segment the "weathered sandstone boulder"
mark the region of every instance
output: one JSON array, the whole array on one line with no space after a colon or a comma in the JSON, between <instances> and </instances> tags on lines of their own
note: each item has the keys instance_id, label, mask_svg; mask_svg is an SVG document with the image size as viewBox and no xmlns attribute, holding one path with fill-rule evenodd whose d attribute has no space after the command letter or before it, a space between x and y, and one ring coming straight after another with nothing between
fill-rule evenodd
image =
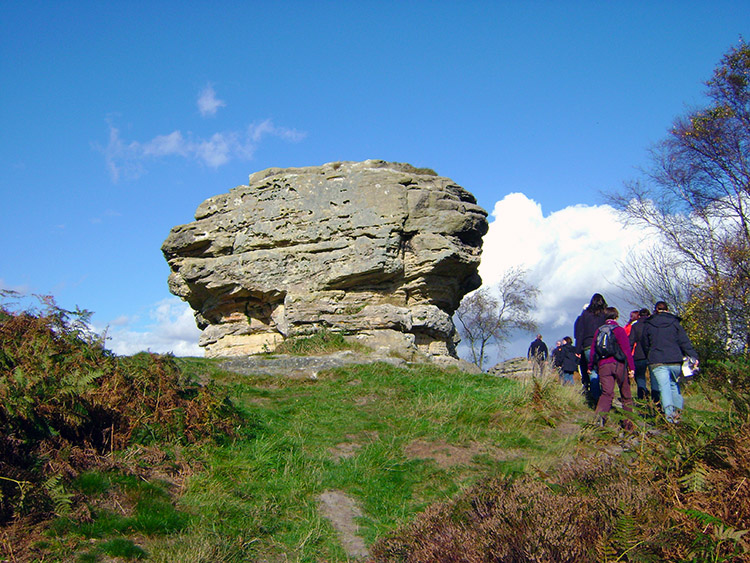
<instances>
[{"instance_id":1,"label":"weathered sandstone boulder","mask_svg":"<svg viewBox=\"0 0 750 563\"><path fill-rule=\"evenodd\" d=\"M375 349L386 350L407 359L430 358L437 360L455 358L456 331L451 318L463 295L481 285L477 270L481 253L482 237L487 231L486 213L468 191L431 171L397 163L370 160L363 162L330 163L319 167L269 169L250 175L249 183L209 199L199 206L193 223L174 227L161 248L173 272L169 275L169 291L189 302L203 331L200 343L208 356L238 356L273 350L286 337L324 330L339 331Z\"/></svg>"}]
</instances>

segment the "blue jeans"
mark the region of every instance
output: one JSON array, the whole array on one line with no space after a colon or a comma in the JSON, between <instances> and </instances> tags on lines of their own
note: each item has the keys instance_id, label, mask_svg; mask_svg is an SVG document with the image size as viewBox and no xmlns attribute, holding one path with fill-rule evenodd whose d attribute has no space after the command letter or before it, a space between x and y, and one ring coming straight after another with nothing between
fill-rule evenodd
<instances>
[{"instance_id":1,"label":"blue jeans","mask_svg":"<svg viewBox=\"0 0 750 563\"><path fill-rule=\"evenodd\" d=\"M677 380L681 372L681 364L659 364L661 365L650 366L651 377L657 381L660 392L661 406L668 421L672 422L676 422L677 416L677 411L683 408L684 403L679 384Z\"/></svg>"},{"instance_id":2,"label":"blue jeans","mask_svg":"<svg viewBox=\"0 0 750 563\"><path fill-rule=\"evenodd\" d=\"M590 386L589 386L591 398L594 404L597 404L599 398L601 393L598 374L596 370L597 366L595 365L593 369L589 372L589 376ZM584 357L587 366L590 360L591 348L584 349Z\"/></svg>"},{"instance_id":3,"label":"blue jeans","mask_svg":"<svg viewBox=\"0 0 750 563\"><path fill-rule=\"evenodd\" d=\"M567 372L563 371L562 374L561 379L561 383L564 385L573 385L574 383L574 372Z\"/></svg>"}]
</instances>

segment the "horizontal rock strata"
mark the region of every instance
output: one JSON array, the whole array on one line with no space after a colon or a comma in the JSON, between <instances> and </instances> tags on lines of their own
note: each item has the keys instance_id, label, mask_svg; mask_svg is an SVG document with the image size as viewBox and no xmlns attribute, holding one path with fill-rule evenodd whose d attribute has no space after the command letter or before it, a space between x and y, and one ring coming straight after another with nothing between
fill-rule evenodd
<instances>
[{"instance_id":1,"label":"horizontal rock strata","mask_svg":"<svg viewBox=\"0 0 750 563\"><path fill-rule=\"evenodd\" d=\"M170 266L169 290L189 302L203 331L200 342L208 356L236 356L274 350L285 338L327 330L338 331L373 348L386 350L410 360L418 357L455 358L455 328L451 318L463 295L479 286L478 267L487 214L468 191L434 172L402 164L371 160L359 163L343 162L308 168L268 169L251 175L248 184L211 198L199 206L193 223L174 227L161 248Z\"/></svg>"}]
</instances>

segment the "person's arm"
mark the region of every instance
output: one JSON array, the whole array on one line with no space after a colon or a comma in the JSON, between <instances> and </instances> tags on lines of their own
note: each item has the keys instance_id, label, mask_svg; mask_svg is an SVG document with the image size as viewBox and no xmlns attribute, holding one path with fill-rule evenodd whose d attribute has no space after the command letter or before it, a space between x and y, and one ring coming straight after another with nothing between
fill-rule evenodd
<instances>
[{"instance_id":1,"label":"person's arm","mask_svg":"<svg viewBox=\"0 0 750 563\"><path fill-rule=\"evenodd\" d=\"M643 326L642 321L636 321L632 326L631 331L629 335L629 341L631 352L633 355L637 347L641 346L640 339L643 333Z\"/></svg>"}]
</instances>

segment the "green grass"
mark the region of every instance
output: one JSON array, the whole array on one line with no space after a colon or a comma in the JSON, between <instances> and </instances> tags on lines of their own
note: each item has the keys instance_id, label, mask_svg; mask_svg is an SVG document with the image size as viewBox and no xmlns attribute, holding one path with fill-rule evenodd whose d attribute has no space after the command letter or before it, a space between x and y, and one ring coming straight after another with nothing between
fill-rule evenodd
<instances>
[{"instance_id":1,"label":"green grass","mask_svg":"<svg viewBox=\"0 0 750 563\"><path fill-rule=\"evenodd\" d=\"M135 475L112 472L88 471L80 475L70 483L70 489L86 496L87 517L82 520L71 515L59 517L52 521L46 531L47 541L39 543L38 547L44 547L61 557L54 560L100 561L105 555L126 559L148 559L148 552L127 536L133 536L143 543L143 537L152 538L178 533L188 527L192 515L175 507L172 494L167 483L156 480L147 481Z\"/></svg>"},{"instance_id":2,"label":"green grass","mask_svg":"<svg viewBox=\"0 0 750 563\"><path fill-rule=\"evenodd\" d=\"M326 330L322 330L308 336L296 336L285 339L273 352L277 354L286 354L303 356L314 355L320 355L338 351L349 350L357 351L363 353L370 353L371 349L361 344L346 340L343 334Z\"/></svg>"},{"instance_id":3,"label":"green grass","mask_svg":"<svg viewBox=\"0 0 750 563\"><path fill-rule=\"evenodd\" d=\"M330 523L319 514L318 497L323 491L339 490L356 500L364 516L358 519L359 532L368 544L404 523L432 503L450 498L488 475L524 472L530 463L548 469L577 445L575 434L562 435L551 432L550 421L584 420L586 413L580 399L571 389L554 386L547 391L557 408L532 405L532 388L514 381L482 375L473 375L426 366L398 368L384 363L338 369L319 374L317 380L262 376L244 376L212 370L213 381L230 389L234 403L255 418L253 438L236 440L225 447L202 448L205 470L190 479L178 507L193 516L188 527L178 535L151 537L144 546L155 561L251 561L259 559L302 561L346 561L346 556ZM415 442L465 452L459 463L406 454ZM211 365L207 360L183 360L193 365Z\"/></svg>"},{"instance_id":4,"label":"green grass","mask_svg":"<svg viewBox=\"0 0 750 563\"><path fill-rule=\"evenodd\" d=\"M334 526L321 514L319 496L325 491L341 491L356 502L363 515L355 520L367 546L403 527L434 504L457 499L473 487L494 477L551 474L561 462L581 450L617 442L621 412L613 412L605 429L593 426L594 417L575 387L560 387L553 379L524 382L421 365L402 368L383 363L357 365L319 373L315 380L263 375L247 376L220 370L217 361L200 358L176 359L186 379L224 389L245 418L235 437L179 447L181 459L191 459L198 469L178 489L161 480L119 472L87 471L70 483L70 490L86 497L90 518L62 517L53 522L43 546L48 560L102 561L111 558L168 562L260 561L348 561ZM686 389L686 420L718 420L726 405L696 385ZM143 469L149 464L130 451L119 454ZM639 405L640 412L648 413L648 406ZM178 454L166 449L168 459Z\"/></svg>"},{"instance_id":5,"label":"green grass","mask_svg":"<svg viewBox=\"0 0 750 563\"><path fill-rule=\"evenodd\" d=\"M0 418L7 422L0 436L0 519L0 559L32 561L117 561L143 559L168 562L261 561L346 561L344 546L321 506L321 495L355 504L357 533L382 561L400 560L408 547L426 548L430 533L433 551L416 562L436 563L435 554L467 553L466 532L475 535L474 553L486 554L484 532L509 534L503 545L528 550L549 527L551 512L585 534L576 540L564 531L552 532L545 545L553 551L564 547L573 559L550 555L547 560L580 560L581 555L622 559L631 551L638 511L657 508L643 523L637 551L649 556L684 554L690 545L715 559L743 547L750 495L738 487L749 473L750 365L746 359L706 365L710 378L699 377L685 387L686 403L681 425L668 425L649 403L638 405L636 415L613 412L606 427L600 428L575 387L562 387L552 379L517 381L422 365L401 368L380 362L321 372L314 378L242 375L221 370L219 361L144 354L118 358L80 337L60 309L45 316L9 314L0 306L0 323L4 329ZM341 335L321 333L288 341L289 353L312 354L350 347ZM638 424L637 435L622 435L618 424L626 415ZM691 532L673 535L675 521ZM589 527L594 504L602 510ZM615 450L611 465L602 453ZM522 544L519 526L527 528Z\"/></svg>"}]
</instances>

